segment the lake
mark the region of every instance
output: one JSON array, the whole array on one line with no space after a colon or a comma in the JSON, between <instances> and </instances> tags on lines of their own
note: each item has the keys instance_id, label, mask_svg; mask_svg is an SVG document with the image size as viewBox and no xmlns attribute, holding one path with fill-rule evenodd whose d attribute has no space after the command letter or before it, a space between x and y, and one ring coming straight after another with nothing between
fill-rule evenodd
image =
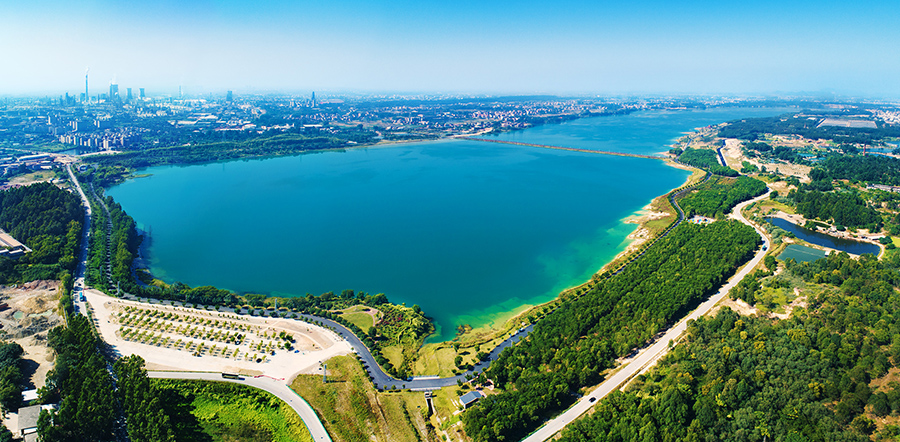
<instances>
[{"instance_id":1,"label":"lake","mask_svg":"<svg viewBox=\"0 0 900 442\"><path fill-rule=\"evenodd\" d=\"M247 160L180 167L159 167L142 170L150 176L125 182L107 191L150 234L149 265L154 275L168 282L180 281L192 286L211 285L235 291L293 297L347 289L386 294L393 302L420 305L440 329L431 341L451 339L460 323L478 327L502 321L521 308L554 299L563 289L583 282L625 248L635 225L622 222L656 197L682 184L689 174L659 161L470 141L454 140L363 148L257 160ZM668 150L668 144L690 129L745 116L776 115L785 110L732 109L714 111L644 112L621 116L590 118L500 135L518 141L644 153Z\"/></svg>"}]
</instances>

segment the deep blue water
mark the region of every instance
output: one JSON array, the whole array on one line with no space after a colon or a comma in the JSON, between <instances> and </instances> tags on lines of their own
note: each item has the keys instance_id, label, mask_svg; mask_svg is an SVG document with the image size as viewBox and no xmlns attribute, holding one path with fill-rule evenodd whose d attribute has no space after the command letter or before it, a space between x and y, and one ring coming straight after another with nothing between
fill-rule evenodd
<instances>
[{"instance_id":1,"label":"deep blue water","mask_svg":"<svg viewBox=\"0 0 900 442\"><path fill-rule=\"evenodd\" d=\"M307 154L291 157L148 169L149 177L130 180L108 191L145 230L152 231L149 266L156 276L169 282L180 281L192 286L212 285L236 291L291 296L348 289L387 294L392 301L419 305L439 326L438 339L450 339L459 323L478 327L502 320L524 306L549 301L567 287L581 283L626 247L634 225L621 222L658 196L682 184L689 174L658 161L469 141L440 141ZM592 118L501 135L518 141L645 153L667 151L669 142L695 127L766 113L757 109L732 109L724 111L645 112L622 116ZM770 116L784 110L768 110Z\"/></svg>"}]
</instances>

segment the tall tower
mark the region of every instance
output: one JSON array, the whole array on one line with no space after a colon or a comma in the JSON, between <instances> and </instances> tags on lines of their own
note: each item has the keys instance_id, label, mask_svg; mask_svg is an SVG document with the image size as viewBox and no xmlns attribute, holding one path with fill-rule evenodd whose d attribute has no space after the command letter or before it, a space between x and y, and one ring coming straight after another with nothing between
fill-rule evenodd
<instances>
[{"instance_id":1,"label":"tall tower","mask_svg":"<svg viewBox=\"0 0 900 442\"><path fill-rule=\"evenodd\" d=\"M139 88L139 97L142 99L146 98L145 92L145 88Z\"/></svg>"},{"instance_id":2,"label":"tall tower","mask_svg":"<svg viewBox=\"0 0 900 442\"><path fill-rule=\"evenodd\" d=\"M233 100L233 93L230 89L226 94L226 101L228 102L232 102Z\"/></svg>"},{"instance_id":3,"label":"tall tower","mask_svg":"<svg viewBox=\"0 0 900 442\"><path fill-rule=\"evenodd\" d=\"M316 101L315 92L313 91L311 95L311 107L316 107Z\"/></svg>"},{"instance_id":4,"label":"tall tower","mask_svg":"<svg viewBox=\"0 0 900 442\"><path fill-rule=\"evenodd\" d=\"M127 90L126 100L129 102L133 101L132 88L129 87Z\"/></svg>"},{"instance_id":5,"label":"tall tower","mask_svg":"<svg viewBox=\"0 0 900 442\"><path fill-rule=\"evenodd\" d=\"M85 89L84 100L85 102L89 102L90 100L88 92L88 75L89 69L90 68L86 69L85 78Z\"/></svg>"}]
</instances>

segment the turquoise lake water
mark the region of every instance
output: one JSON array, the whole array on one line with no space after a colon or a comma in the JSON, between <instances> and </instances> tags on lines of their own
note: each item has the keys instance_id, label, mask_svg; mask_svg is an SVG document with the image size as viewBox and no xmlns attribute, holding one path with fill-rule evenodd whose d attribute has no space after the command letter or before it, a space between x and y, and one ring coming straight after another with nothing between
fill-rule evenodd
<instances>
[{"instance_id":1,"label":"turquoise lake water","mask_svg":"<svg viewBox=\"0 0 900 442\"><path fill-rule=\"evenodd\" d=\"M563 289L583 282L626 247L635 225L621 222L658 196L682 184L689 174L659 161L469 141L437 141L181 167L157 167L142 171L152 176L128 181L108 191L144 229L152 231L149 262L152 273L167 282L180 281L192 286L211 285L236 291L291 296L348 289L385 294L394 302L420 305L440 329L432 341L452 338L458 324L487 325L524 305L550 301ZM668 150L667 144L693 128L741 117L779 114L784 110L732 109L723 111L645 112L622 116L592 118L501 135L517 141L646 153Z\"/></svg>"}]
</instances>

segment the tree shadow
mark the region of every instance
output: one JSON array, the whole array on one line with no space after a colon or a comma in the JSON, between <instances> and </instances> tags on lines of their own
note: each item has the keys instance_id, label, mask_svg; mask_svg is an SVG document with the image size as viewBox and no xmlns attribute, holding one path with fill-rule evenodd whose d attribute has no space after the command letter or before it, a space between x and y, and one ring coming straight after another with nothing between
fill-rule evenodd
<instances>
[{"instance_id":1,"label":"tree shadow","mask_svg":"<svg viewBox=\"0 0 900 442\"><path fill-rule=\"evenodd\" d=\"M191 412L194 409L192 405L194 398L192 393L184 392L179 392L176 388L159 388L160 401L166 414L168 415L177 441L186 441L209 442L213 441L212 437L205 433L199 421Z\"/></svg>"}]
</instances>

